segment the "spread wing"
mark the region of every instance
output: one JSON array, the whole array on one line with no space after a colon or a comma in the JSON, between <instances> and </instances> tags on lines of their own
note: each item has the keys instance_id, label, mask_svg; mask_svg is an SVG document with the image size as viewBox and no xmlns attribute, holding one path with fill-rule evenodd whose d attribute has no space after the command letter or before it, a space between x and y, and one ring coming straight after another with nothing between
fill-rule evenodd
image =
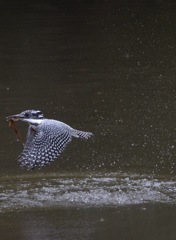
<instances>
[{"instance_id":1,"label":"spread wing","mask_svg":"<svg viewBox=\"0 0 176 240\"><path fill-rule=\"evenodd\" d=\"M70 132L66 129L61 128L63 127L59 127L41 126L40 125L34 128L30 126L29 126L26 143L25 142L24 148L19 158L20 165L27 168L28 169L33 169L37 167L40 168L48 164L58 158L58 157L63 151L72 139Z\"/></svg>"}]
</instances>

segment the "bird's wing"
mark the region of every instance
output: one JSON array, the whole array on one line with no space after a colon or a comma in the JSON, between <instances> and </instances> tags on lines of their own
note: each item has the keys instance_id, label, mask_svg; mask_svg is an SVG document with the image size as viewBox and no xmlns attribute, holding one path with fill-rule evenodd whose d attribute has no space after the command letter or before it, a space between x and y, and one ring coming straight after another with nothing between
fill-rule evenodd
<instances>
[{"instance_id":1,"label":"bird's wing","mask_svg":"<svg viewBox=\"0 0 176 240\"><path fill-rule=\"evenodd\" d=\"M19 161L21 165L22 166L27 168L28 169L33 169L37 167L39 168L43 166L48 164L53 161L59 156L69 143L71 140L71 136L69 131L60 127L55 127L43 126L41 127L39 126L34 129L30 126L28 130L27 139L24 148L24 149L19 157Z\"/></svg>"}]
</instances>

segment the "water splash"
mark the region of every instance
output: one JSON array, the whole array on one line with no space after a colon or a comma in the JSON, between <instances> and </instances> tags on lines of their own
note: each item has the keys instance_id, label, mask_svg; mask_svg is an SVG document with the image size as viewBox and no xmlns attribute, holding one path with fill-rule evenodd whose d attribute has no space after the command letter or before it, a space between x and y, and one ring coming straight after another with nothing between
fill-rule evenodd
<instances>
[{"instance_id":1,"label":"water splash","mask_svg":"<svg viewBox=\"0 0 176 240\"><path fill-rule=\"evenodd\" d=\"M135 174L120 173L116 174L109 173L102 176L98 174L85 176L71 175L54 175L45 177L43 176L33 177L35 176L21 177L17 176L12 179L6 178L1 179L0 190L0 212L5 211L28 208L31 207L86 207L93 206L97 207L106 206L121 206L129 204L156 203L156 202L160 203L175 204L176 196L176 181L174 180L161 179L154 177Z\"/></svg>"}]
</instances>

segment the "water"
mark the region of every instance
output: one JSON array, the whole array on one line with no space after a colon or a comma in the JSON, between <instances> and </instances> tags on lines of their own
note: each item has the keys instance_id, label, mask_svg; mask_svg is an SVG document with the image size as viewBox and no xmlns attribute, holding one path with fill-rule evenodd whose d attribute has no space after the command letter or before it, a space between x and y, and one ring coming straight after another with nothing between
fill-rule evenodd
<instances>
[{"instance_id":1,"label":"water","mask_svg":"<svg viewBox=\"0 0 176 240\"><path fill-rule=\"evenodd\" d=\"M174 204L176 196L176 186L175 179L167 179L157 178L153 176L148 176L135 174L133 175L121 173L115 174L105 174L101 175L93 174L93 176L89 175L81 175L74 173L75 174L65 175L54 174L46 175L41 174L35 175L35 174L24 176L4 177L1 186L0 184L1 192L0 196L1 198L1 212L27 209L33 207L75 207L83 208L92 207L115 207L140 204L153 203L161 203Z\"/></svg>"},{"instance_id":2,"label":"water","mask_svg":"<svg viewBox=\"0 0 176 240\"><path fill-rule=\"evenodd\" d=\"M76 173L64 174L53 173L48 174L38 173L39 174L31 173L27 175L3 176L1 179L0 192L0 228L1 236L6 239L77 239L141 239L175 239L176 230L175 232L176 217L175 213L176 183L175 178L171 178L167 179L160 176L154 176L126 173L92 174L80 174Z\"/></svg>"},{"instance_id":3,"label":"water","mask_svg":"<svg viewBox=\"0 0 176 240\"><path fill-rule=\"evenodd\" d=\"M175 201L176 197L175 164L175 95L175 21L175 4L170 1L132 1L73 1L37 1L19 0L14 3L7 1L1 1L0 61L1 65L0 76L1 109L0 124L1 139L0 154L0 239L6 239L156 239L175 239ZM89 141L74 140L58 160L43 169L29 172L20 168L17 159L22 149L21 143L16 141L16 137L5 120L6 116L32 108L42 110L46 117L60 120L80 130L91 131L96 135ZM24 142L27 129L26 124L16 123Z\"/></svg>"}]
</instances>

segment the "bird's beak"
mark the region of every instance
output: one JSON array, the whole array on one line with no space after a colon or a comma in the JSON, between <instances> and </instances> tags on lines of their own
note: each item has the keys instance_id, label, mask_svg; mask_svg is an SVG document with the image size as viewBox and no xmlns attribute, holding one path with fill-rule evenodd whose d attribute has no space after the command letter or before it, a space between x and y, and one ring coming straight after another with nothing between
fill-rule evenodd
<instances>
[{"instance_id":1,"label":"bird's beak","mask_svg":"<svg viewBox=\"0 0 176 240\"><path fill-rule=\"evenodd\" d=\"M11 120L16 121L23 119L25 117L21 114L14 114L16 115L12 115L7 117L6 118L7 121Z\"/></svg>"}]
</instances>

